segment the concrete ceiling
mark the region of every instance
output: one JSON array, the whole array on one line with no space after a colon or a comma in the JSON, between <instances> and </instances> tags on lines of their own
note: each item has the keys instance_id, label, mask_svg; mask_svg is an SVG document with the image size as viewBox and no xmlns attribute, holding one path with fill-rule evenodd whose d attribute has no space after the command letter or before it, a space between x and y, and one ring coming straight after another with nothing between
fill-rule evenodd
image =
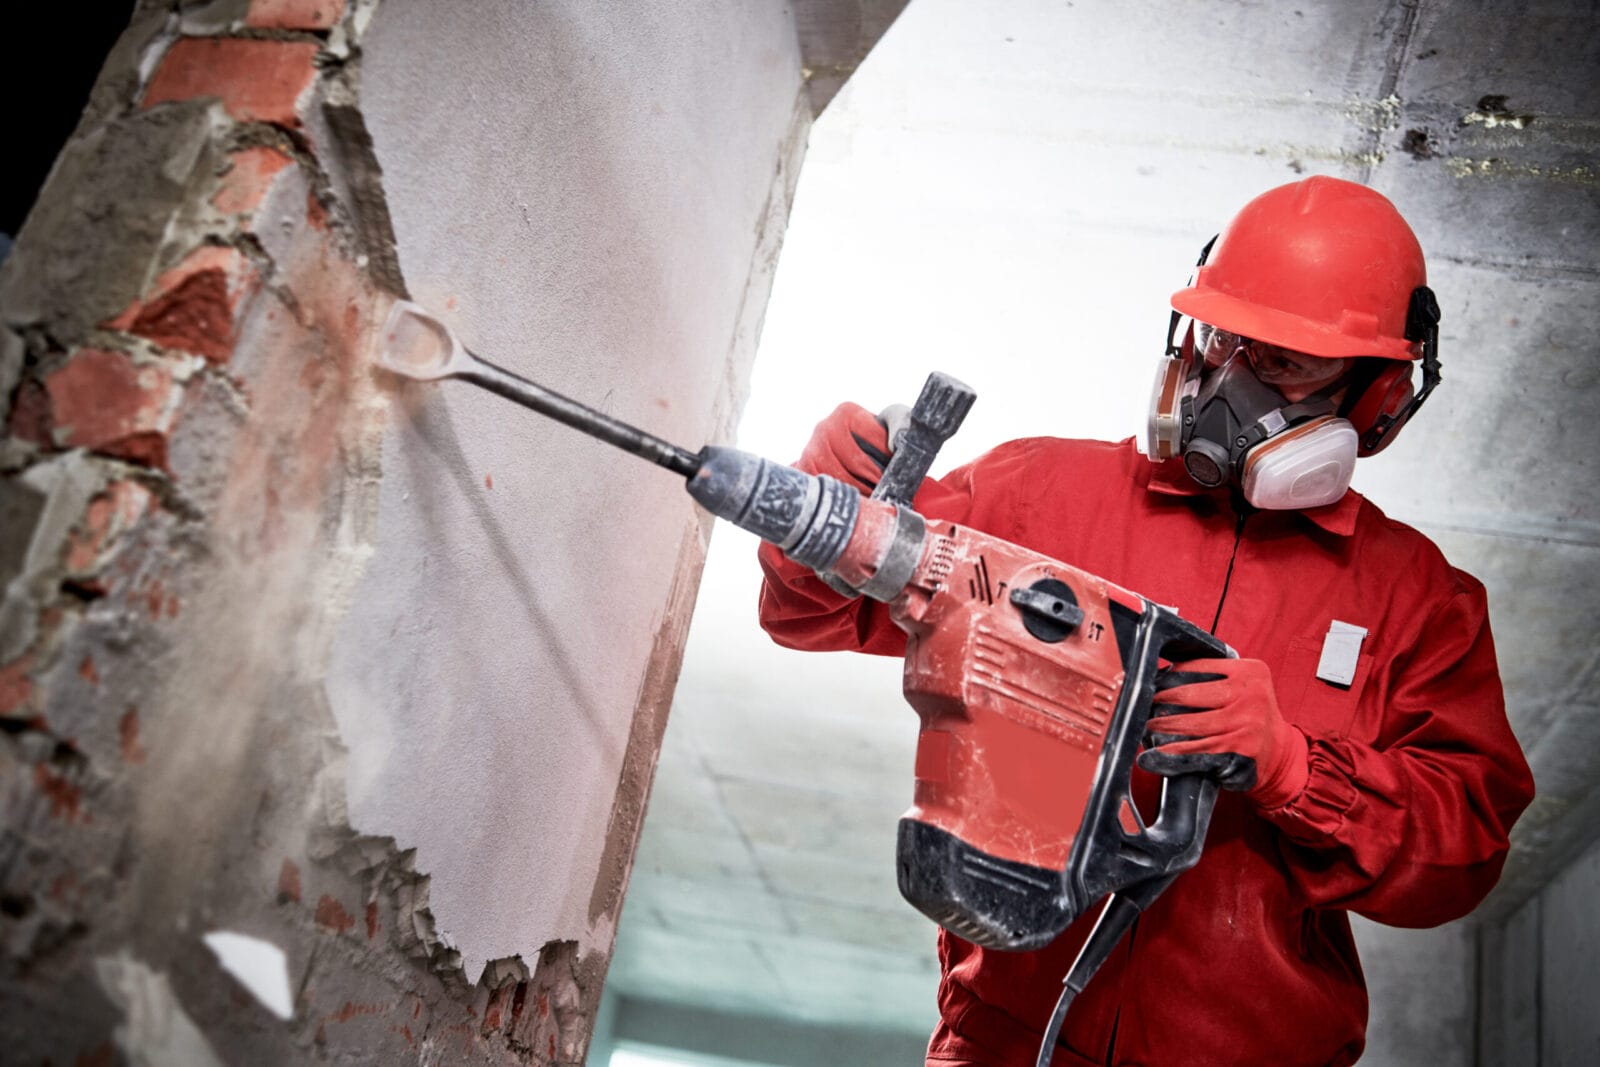
<instances>
[{"instance_id":1,"label":"concrete ceiling","mask_svg":"<svg viewBox=\"0 0 1600 1067\"><path fill-rule=\"evenodd\" d=\"M801 0L792 7L803 65L802 70L813 115L821 113L906 5L907 0Z\"/></svg>"},{"instance_id":2,"label":"concrete ceiling","mask_svg":"<svg viewBox=\"0 0 1600 1067\"><path fill-rule=\"evenodd\" d=\"M1600 498L1593 455L1600 389L1595 333L1600 317L1600 78L1600 26L1592 5L1566 0L1522 6L1382 0L1310 0L1289 4L916 0L815 125L739 443L786 460L799 452L811 424L841 398L877 406L912 395L927 369L941 368L975 383L981 400L948 457L954 463L1006 438L1030 433L1122 437L1137 430L1169 292L1181 284L1199 246L1249 196L1301 174L1326 173L1368 182L1397 201L1420 235L1443 307L1444 386L1392 450L1363 464L1356 484L1392 515L1420 527L1488 585L1513 724L1534 765L1541 796L1519 827L1512 862L1489 910L1501 914L1546 881L1600 828L1600 652ZM915 720L899 701L896 662L786 653L768 644L753 619L757 575L750 541L727 528L717 531L610 974L612 989L631 997L777 1018L926 1033L934 1018L933 928L898 898L893 871L895 821L908 802Z\"/></svg>"}]
</instances>

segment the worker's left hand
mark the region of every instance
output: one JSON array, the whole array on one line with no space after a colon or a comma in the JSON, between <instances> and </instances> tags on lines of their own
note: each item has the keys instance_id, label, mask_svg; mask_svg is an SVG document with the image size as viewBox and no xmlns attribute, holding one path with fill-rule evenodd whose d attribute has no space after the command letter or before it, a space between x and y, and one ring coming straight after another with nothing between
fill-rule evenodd
<instances>
[{"instance_id":1,"label":"worker's left hand","mask_svg":"<svg viewBox=\"0 0 1600 1067\"><path fill-rule=\"evenodd\" d=\"M891 457L893 447L884 421L859 405L847 402L841 404L826 418L818 424L795 466L808 474L827 474L869 493L875 489Z\"/></svg>"},{"instance_id":2,"label":"worker's left hand","mask_svg":"<svg viewBox=\"0 0 1600 1067\"><path fill-rule=\"evenodd\" d=\"M1263 661L1251 659L1197 659L1173 665L1171 681L1184 683L1161 689L1149 724L1153 746L1142 753L1136 762L1145 770L1167 776L1191 773L1209 773L1226 789L1245 792L1262 808L1280 807L1300 794L1308 777L1307 740L1301 732L1283 719L1277 704L1270 668ZM1202 675L1210 680L1202 680L1182 675Z\"/></svg>"}]
</instances>

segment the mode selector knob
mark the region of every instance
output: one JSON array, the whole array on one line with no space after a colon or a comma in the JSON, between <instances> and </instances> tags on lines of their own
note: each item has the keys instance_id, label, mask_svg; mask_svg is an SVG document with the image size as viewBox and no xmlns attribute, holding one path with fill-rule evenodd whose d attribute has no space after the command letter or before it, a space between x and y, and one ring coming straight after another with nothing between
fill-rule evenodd
<instances>
[{"instance_id":1,"label":"mode selector knob","mask_svg":"<svg viewBox=\"0 0 1600 1067\"><path fill-rule=\"evenodd\" d=\"M1059 579L1045 578L1025 588L1013 588L1009 599L1020 611L1024 626L1031 635L1045 643L1056 643L1064 639L1083 622L1085 616L1071 588Z\"/></svg>"}]
</instances>

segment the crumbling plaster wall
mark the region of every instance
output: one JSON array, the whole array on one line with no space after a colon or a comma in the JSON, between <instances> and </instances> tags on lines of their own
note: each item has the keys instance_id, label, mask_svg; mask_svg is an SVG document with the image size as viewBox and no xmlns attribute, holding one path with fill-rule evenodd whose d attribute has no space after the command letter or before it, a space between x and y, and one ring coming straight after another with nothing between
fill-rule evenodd
<instances>
[{"instance_id":1,"label":"crumbling plaster wall","mask_svg":"<svg viewBox=\"0 0 1600 1067\"><path fill-rule=\"evenodd\" d=\"M388 0L365 42L364 111L381 165L403 273L414 296L449 321L473 350L545 385L691 448L731 434L808 121L792 18L781 3L526 4L505 0L467 6ZM439 923L475 976L486 961L560 938L608 952L632 846L616 848L616 829L638 825L643 795L615 790L630 744L653 764L708 533L678 478L480 391L449 385L412 388L385 444L376 551L340 633L328 684L342 734L351 749L350 800L354 825L416 845Z\"/></svg>"},{"instance_id":2,"label":"crumbling plaster wall","mask_svg":"<svg viewBox=\"0 0 1600 1067\"><path fill-rule=\"evenodd\" d=\"M8 1061L72 1063L581 1062L708 533L671 477L461 390L402 388L370 365L386 306L408 290L442 310L486 354L691 445L726 434L737 411L808 121L792 26L779 3L473 5L470 14L420 0L141 0L0 274L0 581L0 1041ZM216 930L250 934L285 953L254 997L201 941Z\"/></svg>"}]
</instances>

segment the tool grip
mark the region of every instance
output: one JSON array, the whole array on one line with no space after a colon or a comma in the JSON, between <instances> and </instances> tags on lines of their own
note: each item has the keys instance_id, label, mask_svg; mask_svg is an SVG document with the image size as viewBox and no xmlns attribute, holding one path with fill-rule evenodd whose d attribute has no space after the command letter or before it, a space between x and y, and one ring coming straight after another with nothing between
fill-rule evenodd
<instances>
[{"instance_id":1,"label":"tool grip","mask_svg":"<svg viewBox=\"0 0 1600 1067\"><path fill-rule=\"evenodd\" d=\"M949 375L937 371L930 373L911 411L908 424L890 444L892 455L871 497L909 506L943 444L956 432L975 401L976 393L971 387Z\"/></svg>"},{"instance_id":2,"label":"tool grip","mask_svg":"<svg viewBox=\"0 0 1600 1067\"><path fill-rule=\"evenodd\" d=\"M975 390L952 376L937 371L930 373L908 417L906 426L889 441L892 455L870 497L908 508L944 442L956 432L976 399ZM858 597L861 592L833 573L819 572L821 580L837 593L850 598Z\"/></svg>"}]
</instances>

